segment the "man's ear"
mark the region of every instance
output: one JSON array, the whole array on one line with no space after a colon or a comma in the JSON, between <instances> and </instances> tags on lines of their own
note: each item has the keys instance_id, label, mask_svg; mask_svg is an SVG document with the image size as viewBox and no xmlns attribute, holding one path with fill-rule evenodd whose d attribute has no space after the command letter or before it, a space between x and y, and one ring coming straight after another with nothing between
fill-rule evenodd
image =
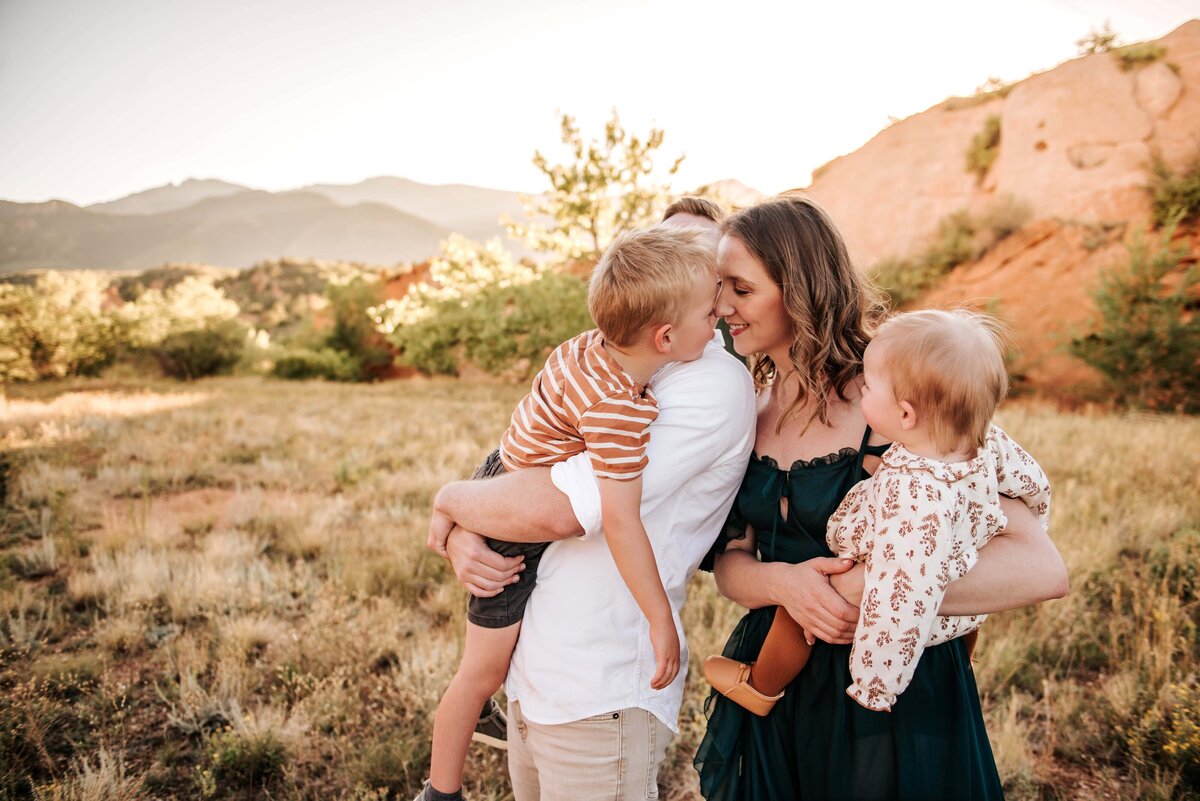
<instances>
[{"instance_id":1,"label":"man's ear","mask_svg":"<svg viewBox=\"0 0 1200 801\"><path fill-rule=\"evenodd\" d=\"M918 424L918 415L913 405L907 401L900 401L899 406L902 412L901 424L902 430L907 431L912 430Z\"/></svg>"},{"instance_id":2,"label":"man's ear","mask_svg":"<svg viewBox=\"0 0 1200 801\"><path fill-rule=\"evenodd\" d=\"M653 328L652 341L657 353L666 354L671 351L673 333L671 324L663 324L654 329Z\"/></svg>"}]
</instances>

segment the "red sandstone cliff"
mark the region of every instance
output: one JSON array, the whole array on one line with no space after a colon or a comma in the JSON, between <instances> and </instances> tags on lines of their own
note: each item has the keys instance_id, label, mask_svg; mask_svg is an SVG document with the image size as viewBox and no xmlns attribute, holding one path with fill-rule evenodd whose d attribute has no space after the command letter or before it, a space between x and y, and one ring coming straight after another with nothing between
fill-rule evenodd
<instances>
[{"instance_id":1,"label":"red sandstone cliff","mask_svg":"<svg viewBox=\"0 0 1200 801\"><path fill-rule=\"evenodd\" d=\"M978 215L1006 196L1013 196L1033 210L1031 222L974 263L957 267L945 281L916 302L920 307L964 302L991 303L1012 323L1022 355L1018 364L1035 390L1054 397L1096 379L1087 368L1061 351L1061 345L1091 313L1090 290L1102 270L1125 259L1124 241L1150 224L1149 167L1156 155L1174 171L1200 158L1200 20L1192 20L1156 42L1166 51L1156 61L1128 67L1112 52L1081 57L1016 83L1007 93L976 102L955 98L890 126L858 150L821 167L807 192L827 208L840 226L856 261L868 268L881 258L911 256L925 247L942 217L962 209ZM992 115L1000 117L1000 139L997 156L982 180L966 168L966 152Z\"/></svg>"}]
</instances>

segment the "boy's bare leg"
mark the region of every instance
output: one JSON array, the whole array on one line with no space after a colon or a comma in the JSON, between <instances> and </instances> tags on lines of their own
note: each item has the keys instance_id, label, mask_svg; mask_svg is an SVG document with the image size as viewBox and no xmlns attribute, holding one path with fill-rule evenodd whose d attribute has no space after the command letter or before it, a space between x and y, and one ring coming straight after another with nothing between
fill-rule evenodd
<instances>
[{"instance_id":1,"label":"boy's bare leg","mask_svg":"<svg viewBox=\"0 0 1200 801\"><path fill-rule=\"evenodd\" d=\"M461 788L461 779L467 751L481 711L488 700L499 688L505 679L520 630L520 623L498 629L479 626L467 621L463 659L439 705L434 722L430 779L430 784L439 792L452 793Z\"/></svg>"},{"instance_id":2,"label":"boy's bare leg","mask_svg":"<svg viewBox=\"0 0 1200 801\"><path fill-rule=\"evenodd\" d=\"M775 696L791 683L807 663L812 649L805 638L803 628L781 607L777 607L771 627L757 659L751 668L750 683L752 687L767 696Z\"/></svg>"}]
</instances>

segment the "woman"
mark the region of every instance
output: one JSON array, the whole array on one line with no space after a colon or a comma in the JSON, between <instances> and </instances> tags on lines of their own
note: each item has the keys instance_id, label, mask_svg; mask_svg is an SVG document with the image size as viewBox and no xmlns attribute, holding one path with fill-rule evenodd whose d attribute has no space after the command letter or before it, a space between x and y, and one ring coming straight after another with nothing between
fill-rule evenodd
<instances>
[{"instance_id":1,"label":"woman","mask_svg":"<svg viewBox=\"0 0 1200 801\"><path fill-rule=\"evenodd\" d=\"M844 572L825 545L825 523L849 488L869 474L888 445L870 432L859 408L862 356L880 310L869 284L853 269L839 233L819 206L800 196L783 196L745 210L726 221L718 256L723 285L715 311L727 322L739 354L757 356L753 370L758 397L756 445L727 530L714 547L714 571L721 594L751 609L731 635L723 655L742 661L756 660L777 606L783 606L804 629L818 637L809 662L768 716L759 718L715 693L708 701L709 727L695 759L703 795L708 799L897 798L1001 799L1002 795L966 650L958 640L925 650L911 685L889 714L867 711L848 697L850 636L856 605L838 598L827 574ZM947 591L943 614L973 614L1000 611L1065 594L1066 573L1060 558L1024 505L1005 505L1010 529L982 551L977 568ZM833 578L833 584L853 603L861 591L861 568Z\"/></svg>"}]
</instances>

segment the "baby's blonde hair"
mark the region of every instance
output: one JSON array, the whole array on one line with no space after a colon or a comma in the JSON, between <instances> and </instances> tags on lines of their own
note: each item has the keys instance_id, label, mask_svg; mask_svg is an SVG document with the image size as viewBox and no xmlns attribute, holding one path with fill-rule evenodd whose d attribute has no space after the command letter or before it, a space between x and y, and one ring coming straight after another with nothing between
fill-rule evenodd
<instances>
[{"instance_id":1,"label":"baby's blonde hair","mask_svg":"<svg viewBox=\"0 0 1200 801\"><path fill-rule=\"evenodd\" d=\"M714 299L716 291L716 258L711 239L705 231L693 228L658 227L622 233L611 244L594 270L590 281L588 299L589 310L597 327L607 340L620 347L632 345L639 333L651 326L677 323L692 301L692 293L698 277L712 277Z\"/></svg>"},{"instance_id":2,"label":"baby's blonde hair","mask_svg":"<svg viewBox=\"0 0 1200 801\"><path fill-rule=\"evenodd\" d=\"M1008 390L1008 378L1004 362L1007 334L1004 325L991 316L965 309L950 310L926 310L897 314L881 324L871 344L882 346L881 362L888 375L897 402L908 402L929 421L933 442L941 451L950 452L970 445L983 447L993 414Z\"/></svg>"}]
</instances>

